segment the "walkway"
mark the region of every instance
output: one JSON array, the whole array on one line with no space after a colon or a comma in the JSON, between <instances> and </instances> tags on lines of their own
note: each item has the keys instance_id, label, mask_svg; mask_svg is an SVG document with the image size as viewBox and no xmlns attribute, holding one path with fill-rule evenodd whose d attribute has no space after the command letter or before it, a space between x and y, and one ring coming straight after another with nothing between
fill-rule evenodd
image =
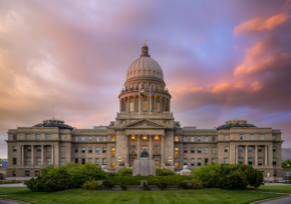
<instances>
[{"instance_id":1,"label":"walkway","mask_svg":"<svg viewBox=\"0 0 291 204\"><path fill-rule=\"evenodd\" d=\"M0 188L3 187L28 187L22 183L16 183L14 184L0 184Z\"/></svg>"},{"instance_id":2,"label":"walkway","mask_svg":"<svg viewBox=\"0 0 291 204\"><path fill-rule=\"evenodd\" d=\"M272 200L263 202L258 202L261 204L290 204L291 202L291 195L290 197L286 197Z\"/></svg>"}]
</instances>

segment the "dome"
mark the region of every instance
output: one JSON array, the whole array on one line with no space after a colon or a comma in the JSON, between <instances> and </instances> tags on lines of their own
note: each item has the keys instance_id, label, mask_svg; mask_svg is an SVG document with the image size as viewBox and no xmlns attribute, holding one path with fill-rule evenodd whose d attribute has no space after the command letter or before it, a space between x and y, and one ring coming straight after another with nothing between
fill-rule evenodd
<instances>
[{"instance_id":1,"label":"dome","mask_svg":"<svg viewBox=\"0 0 291 204\"><path fill-rule=\"evenodd\" d=\"M142 53L139 58L134 61L130 66L128 69L127 74L127 80L132 79L138 77L148 77L155 78L159 79L163 81L163 72L160 66L156 61L152 59L148 53L148 48L145 41L144 40L144 44L142 47Z\"/></svg>"},{"instance_id":2,"label":"dome","mask_svg":"<svg viewBox=\"0 0 291 204\"><path fill-rule=\"evenodd\" d=\"M74 128L64 123L64 121L55 119L53 118L54 119L44 120L43 123L40 123L33 126L34 127L57 127L61 129L68 129L73 130Z\"/></svg>"},{"instance_id":3,"label":"dome","mask_svg":"<svg viewBox=\"0 0 291 204\"><path fill-rule=\"evenodd\" d=\"M246 120L242 120L234 119L236 120L230 120L225 122L227 123L216 128L217 130L224 129L229 129L233 127L256 127L256 126L252 124L248 124Z\"/></svg>"}]
</instances>

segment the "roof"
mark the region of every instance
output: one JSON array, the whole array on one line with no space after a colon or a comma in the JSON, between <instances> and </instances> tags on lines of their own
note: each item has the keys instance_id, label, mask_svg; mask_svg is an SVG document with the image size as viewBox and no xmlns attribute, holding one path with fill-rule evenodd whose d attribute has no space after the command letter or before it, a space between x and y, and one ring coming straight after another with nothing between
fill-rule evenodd
<instances>
[{"instance_id":1,"label":"roof","mask_svg":"<svg viewBox=\"0 0 291 204\"><path fill-rule=\"evenodd\" d=\"M61 129L68 129L73 130L74 128L69 125L65 124L65 122L61 120L59 120L52 118L54 119L44 120L43 123L40 123L33 126L34 127L57 127Z\"/></svg>"}]
</instances>

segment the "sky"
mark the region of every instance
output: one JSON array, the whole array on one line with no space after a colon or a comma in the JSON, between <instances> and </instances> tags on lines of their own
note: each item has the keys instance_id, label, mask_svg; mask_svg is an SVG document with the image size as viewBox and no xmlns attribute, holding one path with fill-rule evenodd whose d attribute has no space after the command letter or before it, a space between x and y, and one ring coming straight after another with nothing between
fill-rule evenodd
<instances>
[{"instance_id":1,"label":"sky","mask_svg":"<svg viewBox=\"0 0 291 204\"><path fill-rule=\"evenodd\" d=\"M159 63L163 70L165 83L172 97L171 108L176 121L180 121L182 126L196 126L201 129L217 127L234 118L243 119L259 127L269 127L282 130L283 147L291 147L291 1L281 0L191 0L187 1L165 0L156 1L116 0L52 0L48 1L36 0L0 0L0 158L7 158L7 130L19 127L29 127L53 117L53 104L55 117L76 128L92 128L96 125L109 125L110 121L114 121L119 108L118 96L124 85L127 70L131 63L139 57L143 40L147 40L150 56Z\"/></svg>"}]
</instances>

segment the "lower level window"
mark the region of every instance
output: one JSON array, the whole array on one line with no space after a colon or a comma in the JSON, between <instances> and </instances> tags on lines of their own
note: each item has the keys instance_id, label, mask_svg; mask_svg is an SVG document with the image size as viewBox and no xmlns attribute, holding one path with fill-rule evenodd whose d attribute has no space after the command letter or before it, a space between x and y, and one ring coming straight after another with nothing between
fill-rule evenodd
<instances>
[{"instance_id":1,"label":"lower level window","mask_svg":"<svg viewBox=\"0 0 291 204\"><path fill-rule=\"evenodd\" d=\"M15 177L16 175L16 171L12 171L12 177Z\"/></svg>"},{"instance_id":2,"label":"lower level window","mask_svg":"<svg viewBox=\"0 0 291 204\"><path fill-rule=\"evenodd\" d=\"M175 163L175 168L177 168L179 166L178 163Z\"/></svg>"},{"instance_id":3,"label":"lower level window","mask_svg":"<svg viewBox=\"0 0 291 204\"><path fill-rule=\"evenodd\" d=\"M193 158L191 158L191 166L194 166L195 162L195 159Z\"/></svg>"},{"instance_id":4,"label":"lower level window","mask_svg":"<svg viewBox=\"0 0 291 204\"><path fill-rule=\"evenodd\" d=\"M47 158L46 161L46 165L51 165L51 158Z\"/></svg>"},{"instance_id":5,"label":"lower level window","mask_svg":"<svg viewBox=\"0 0 291 204\"><path fill-rule=\"evenodd\" d=\"M106 165L106 158L103 158L102 161L102 165Z\"/></svg>"},{"instance_id":6,"label":"lower level window","mask_svg":"<svg viewBox=\"0 0 291 204\"><path fill-rule=\"evenodd\" d=\"M238 163L243 164L243 158L238 158Z\"/></svg>"},{"instance_id":7,"label":"lower level window","mask_svg":"<svg viewBox=\"0 0 291 204\"><path fill-rule=\"evenodd\" d=\"M78 158L75 158L75 163L79 163Z\"/></svg>"},{"instance_id":8,"label":"lower level window","mask_svg":"<svg viewBox=\"0 0 291 204\"><path fill-rule=\"evenodd\" d=\"M30 177L30 171L25 171L25 176Z\"/></svg>"},{"instance_id":9,"label":"lower level window","mask_svg":"<svg viewBox=\"0 0 291 204\"><path fill-rule=\"evenodd\" d=\"M184 158L184 165L188 165L188 159L186 158Z\"/></svg>"},{"instance_id":10,"label":"lower level window","mask_svg":"<svg viewBox=\"0 0 291 204\"><path fill-rule=\"evenodd\" d=\"M65 165L66 161L66 158L62 157L61 160L61 165Z\"/></svg>"},{"instance_id":11,"label":"lower level window","mask_svg":"<svg viewBox=\"0 0 291 204\"><path fill-rule=\"evenodd\" d=\"M224 158L224 162L225 164L229 163L229 162L228 158Z\"/></svg>"},{"instance_id":12,"label":"lower level window","mask_svg":"<svg viewBox=\"0 0 291 204\"><path fill-rule=\"evenodd\" d=\"M212 162L211 160L212 164L213 164L217 163L215 162L215 158L212 158Z\"/></svg>"},{"instance_id":13,"label":"lower level window","mask_svg":"<svg viewBox=\"0 0 291 204\"><path fill-rule=\"evenodd\" d=\"M40 171L35 171L35 176L40 176Z\"/></svg>"},{"instance_id":14,"label":"lower level window","mask_svg":"<svg viewBox=\"0 0 291 204\"><path fill-rule=\"evenodd\" d=\"M248 158L248 163L249 165L253 165L253 158Z\"/></svg>"},{"instance_id":15,"label":"lower level window","mask_svg":"<svg viewBox=\"0 0 291 204\"><path fill-rule=\"evenodd\" d=\"M85 164L85 158L82 158L82 164Z\"/></svg>"},{"instance_id":16,"label":"lower level window","mask_svg":"<svg viewBox=\"0 0 291 204\"><path fill-rule=\"evenodd\" d=\"M99 165L99 158L96 158L95 161L96 165Z\"/></svg>"},{"instance_id":17,"label":"lower level window","mask_svg":"<svg viewBox=\"0 0 291 204\"><path fill-rule=\"evenodd\" d=\"M200 166L202 165L201 158L198 158L198 162L197 165Z\"/></svg>"},{"instance_id":18,"label":"lower level window","mask_svg":"<svg viewBox=\"0 0 291 204\"><path fill-rule=\"evenodd\" d=\"M208 158L206 158L205 157L204 164L207 164L208 162Z\"/></svg>"},{"instance_id":19,"label":"lower level window","mask_svg":"<svg viewBox=\"0 0 291 204\"><path fill-rule=\"evenodd\" d=\"M258 158L258 164L259 166L263 165L263 158Z\"/></svg>"},{"instance_id":20,"label":"lower level window","mask_svg":"<svg viewBox=\"0 0 291 204\"><path fill-rule=\"evenodd\" d=\"M92 163L92 158L89 158L88 161L88 163Z\"/></svg>"}]
</instances>

